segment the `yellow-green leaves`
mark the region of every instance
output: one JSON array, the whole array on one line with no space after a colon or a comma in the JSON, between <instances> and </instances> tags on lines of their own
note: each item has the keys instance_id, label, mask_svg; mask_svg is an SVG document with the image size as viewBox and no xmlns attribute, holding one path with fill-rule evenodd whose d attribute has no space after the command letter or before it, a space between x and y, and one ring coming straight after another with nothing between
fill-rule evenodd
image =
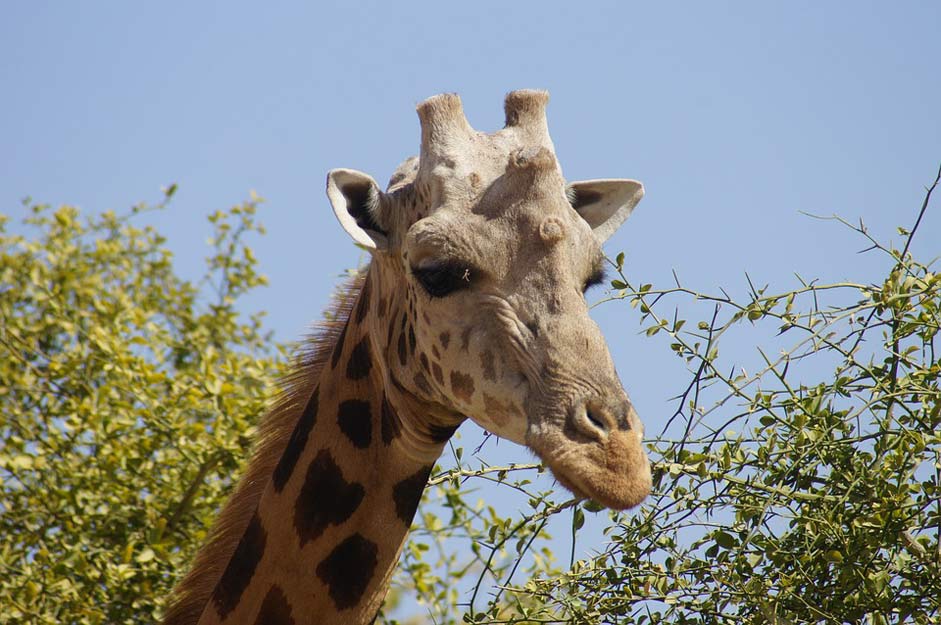
<instances>
[{"instance_id":1,"label":"yellow-green leaves","mask_svg":"<svg viewBox=\"0 0 941 625\"><path fill-rule=\"evenodd\" d=\"M223 247L214 249L205 282L215 286L201 297L199 287L175 275L164 238L134 215L155 208L139 205L126 216L110 212L85 216L75 208L28 204L21 235L6 234L0 225L0 577L0 621L30 623L153 623L174 581L183 571L246 456L245 439L262 412L278 366L278 347L266 344L259 318L245 318L236 306L240 295L265 282L244 239L256 230L253 201L214 216L215 237ZM168 199L177 189L173 184L164 191Z\"/></svg>"}]
</instances>

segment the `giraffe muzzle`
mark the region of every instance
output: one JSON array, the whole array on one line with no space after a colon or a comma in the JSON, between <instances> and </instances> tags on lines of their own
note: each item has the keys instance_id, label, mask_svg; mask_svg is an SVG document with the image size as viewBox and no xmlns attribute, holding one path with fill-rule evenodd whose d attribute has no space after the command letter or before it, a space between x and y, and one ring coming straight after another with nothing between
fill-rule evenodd
<instances>
[{"instance_id":1,"label":"giraffe muzzle","mask_svg":"<svg viewBox=\"0 0 941 625\"><path fill-rule=\"evenodd\" d=\"M562 419L542 425L529 433L527 443L549 467L558 482L578 496L594 500L611 509L626 509L637 505L649 494L651 487L650 464L642 442L643 427L629 400L625 397L613 400L590 396L575 401Z\"/></svg>"}]
</instances>

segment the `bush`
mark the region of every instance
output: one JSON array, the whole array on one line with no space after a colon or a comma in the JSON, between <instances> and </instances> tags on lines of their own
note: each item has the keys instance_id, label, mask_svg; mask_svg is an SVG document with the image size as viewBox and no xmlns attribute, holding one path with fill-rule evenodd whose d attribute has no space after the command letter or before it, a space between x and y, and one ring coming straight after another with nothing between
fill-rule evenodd
<instances>
[{"instance_id":1,"label":"bush","mask_svg":"<svg viewBox=\"0 0 941 625\"><path fill-rule=\"evenodd\" d=\"M257 199L210 217L216 231L205 277L197 285L176 276L163 238L151 229L134 227L135 217L149 207L139 206L126 215L104 214L83 219L74 207L51 208L27 202L23 229L36 236L12 235L0 224L0 524L0 621L39 623L152 623L177 576L182 573L244 459L255 422L263 410L279 363L257 316L242 320L235 306L240 295L265 283L242 236L259 229L253 218Z\"/></svg>"}]
</instances>

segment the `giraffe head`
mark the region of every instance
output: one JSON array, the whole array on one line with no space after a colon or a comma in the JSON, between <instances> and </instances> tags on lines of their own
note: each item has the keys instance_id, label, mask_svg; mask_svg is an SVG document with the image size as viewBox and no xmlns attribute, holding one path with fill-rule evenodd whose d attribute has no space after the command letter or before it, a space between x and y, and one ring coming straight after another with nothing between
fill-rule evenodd
<instances>
[{"instance_id":1,"label":"giraffe head","mask_svg":"<svg viewBox=\"0 0 941 625\"><path fill-rule=\"evenodd\" d=\"M602 334L590 317L583 292L601 278L604 261L600 245L621 225L644 194L642 184L631 180L564 181L546 125L546 92L516 91L505 97L506 127L492 134L474 131L465 119L459 97L449 94L434 96L417 106L421 125L421 152L398 167L385 193L367 174L343 168L328 174L327 192L338 219L355 241L372 253L375 274L369 323L381 351L380 364L391 388L423 405L429 414L467 416L492 433L530 447L551 469L558 481L575 493L616 509L635 506L648 494L651 483L649 463L642 445L643 427L618 378Z\"/></svg>"}]
</instances>

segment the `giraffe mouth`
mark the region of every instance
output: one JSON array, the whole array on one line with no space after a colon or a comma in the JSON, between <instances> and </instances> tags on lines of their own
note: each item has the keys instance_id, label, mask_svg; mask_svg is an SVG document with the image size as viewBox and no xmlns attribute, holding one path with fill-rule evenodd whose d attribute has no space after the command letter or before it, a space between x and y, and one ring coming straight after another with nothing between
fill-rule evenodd
<instances>
[{"instance_id":1,"label":"giraffe mouth","mask_svg":"<svg viewBox=\"0 0 941 625\"><path fill-rule=\"evenodd\" d=\"M556 480L577 497L592 500L610 509L621 510L632 508L641 503L651 491L652 481L649 460L642 446L639 433L635 431L618 431L607 435L604 439L585 442L574 441L560 431L544 433L530 438L529 445L550 469Z\"/></svg>"}]
</instances>

